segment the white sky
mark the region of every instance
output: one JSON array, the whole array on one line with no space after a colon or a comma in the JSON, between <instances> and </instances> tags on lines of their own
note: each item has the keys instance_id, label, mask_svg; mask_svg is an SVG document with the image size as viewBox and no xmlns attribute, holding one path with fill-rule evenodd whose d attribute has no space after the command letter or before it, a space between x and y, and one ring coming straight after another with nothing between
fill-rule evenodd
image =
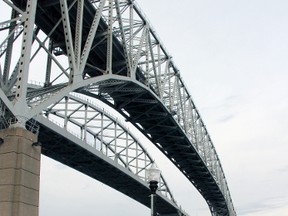
<instances>
[{"instance_id":1,"label":"white sky","mask_svg":"<svg viewBox=\"0 0 288 216\"><path fill-rule=\"evenodd\" d=\"M288 117L288 20L288 0L200 0L182 0L178 1L156 0L137 0L167 49L173 57L200 112L211 136L222 163L238 216L288 216L288 133L287 129ZM43 157L42 164L40 208L40 216L60 215L65 216L93 215L110 216L122 215L129 216L144 216L149 215L149 209L98 182L48 159ZM192 216L203 216L210 215L207 207L202 198L198 195L190 184L174 169L170 168L166 161L161 159L158 163L178 203Z\"/></svg>"}]
</instances>

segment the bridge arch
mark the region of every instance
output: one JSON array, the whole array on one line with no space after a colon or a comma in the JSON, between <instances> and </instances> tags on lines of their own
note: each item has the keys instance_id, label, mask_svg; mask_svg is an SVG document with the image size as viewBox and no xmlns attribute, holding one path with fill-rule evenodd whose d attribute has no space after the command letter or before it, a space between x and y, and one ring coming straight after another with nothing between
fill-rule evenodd
<instances>
[{"instance_id":1,"label":"bridge arch","mask_svg":"<svg viewBox=\"0 0 288 216\"><path fill-rule=\"evenodd\" d=\"M71 93L66 97L50 106L45 110L43 111L43 115L52 122L59 126L100 152L107 157L114 160L121 166L127 169L145 182L147 182L147 170L155 161L146 150L141 143L125 125L126 124L107 111L102 107L93 102L88 98L75 93ZM161 174L159 185L159 191L166 197L173 202L176 202L163 176Z\"/></svg>"},{"instance_id":2,"label":"bridge arch","mask_svg":"<svg viewBox=\"0 0 288 216\"><path fill-rule=\"evenodd\" d=\"M113 107L128 119L161 150L201 193L206 200L213 215L236 215L224 173L213 143L198 111L176 65L147 19L135 2L130 0L68 0L38 1L37 6L35 1L32 8L28 5L30 1L20 0L4 1L12 11L12 18L3 19L0 25L1 35L0 52L1 74L1 106L4 120L11 117L18 119L23 118L30 119L65 96L74 91L99 99ZM28 87L27 82L30 75L38 77L44 84L36 91ZM42 66L37 60L41 59L44 54L48 58ZM80 127L82 124L73 119L75 127ZM84 138L94 134L91 132L82 134Z\"/></svg>"}]
</instances>

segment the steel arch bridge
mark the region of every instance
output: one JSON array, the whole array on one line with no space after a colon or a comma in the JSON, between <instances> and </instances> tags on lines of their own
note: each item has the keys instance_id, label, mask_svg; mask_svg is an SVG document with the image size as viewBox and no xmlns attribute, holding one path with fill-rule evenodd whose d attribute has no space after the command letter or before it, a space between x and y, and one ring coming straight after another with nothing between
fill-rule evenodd
<instances>
[{"instance_id":1,"label":"steel arch bridge","mask_svg":"<svg viewBox=\"0 0 288 216\"><path fill-rule=\"evenodd\" d=\"M213 143L178 69L157 35L136 3L131 0L3 0L3 11L0 16L0 64L1 127L5 128L12 124L29 127L31 122L36 121L41 129L35 131L40 134L39 139L43 146L42 152L47 155L113 187L147 206L148 186L147 188L145 170L153 161L148 153L131 133L111 115L98 108L97 101L102 101L122 115L158 147L163 153L199 191L207 202L212 215L236 215L224 173ZM158 193L159 210L160 215L175 214L188 215L179 209L163 177L162 177L160 190L165 193ZM108 175L126 176L121 185L108 179ZM129 183L143 188L141 195L138 191L130 192L124 186ZM114 172L103 172L105 166L110 167ZM98 169L103 175L96 175L93 169ZM37 80L36 84L27 83L29 79ZM78 136L72 135L77 132Z\"/></svg>"}]
</instances>

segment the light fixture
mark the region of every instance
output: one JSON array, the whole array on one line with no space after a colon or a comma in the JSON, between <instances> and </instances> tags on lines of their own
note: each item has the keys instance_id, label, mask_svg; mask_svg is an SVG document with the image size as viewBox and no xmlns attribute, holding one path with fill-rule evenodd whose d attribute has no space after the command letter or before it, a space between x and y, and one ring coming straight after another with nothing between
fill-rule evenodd
<instances>
[{"instance_id":1,"label":"light fixture","mask_svg":"<svg viewBox=\"0 0 288 216\"><path fill-rule=\"evenodd\" d=\"M151 167L147 170L149 186L151 191L151 216L157 216L155 203L156 199L156 192L158 187L158 183L160 180L161 171L158 169L155 163L152 163Z\"/></svg>"}]
</instances>

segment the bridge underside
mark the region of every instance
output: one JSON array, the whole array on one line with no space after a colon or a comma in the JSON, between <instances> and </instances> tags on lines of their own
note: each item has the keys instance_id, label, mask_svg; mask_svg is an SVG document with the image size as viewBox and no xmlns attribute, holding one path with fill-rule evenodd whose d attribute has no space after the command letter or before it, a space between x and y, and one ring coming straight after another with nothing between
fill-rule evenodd
<instances>
[{"instance_id":1,"label":"bridge underside","mask_svg":"<svg viewBox=\"0 0 288 216\"><path fill-rule=\"evenodd\" d=\"M71 135L63 129L55 127L55 130L52 130L48 120L42 117L37 117L40 124L39 139L37 140L41 143L42 149L42 154L43 154L70 167L99 181L104 183L109 186L136 200L146 206L150 208L150 190L147 184L144 184L136 180L134 174L127 175L127 171L126 168L120 166L113 160L109 159L104 155L86 145L81 145L81 140L74 139L72 142ZM156 200L157 210L161 215L178 215L177 207L172 205L163 197L158 195ZM78 141L78 144L74 143Z\"/></svg>"},{"instance_id":2,"label":"bridge underside","mask_svg":"<svg viewBox=\"0 0 288 216\"><path fill-rule=\"evenodd\" d=\"M99 99L113 107L124 116L161 150L194 185L208 202L213 202L217 212L222 212L222 215L226 215L227 212L225 200L210 172L201 159L183 131L173 117L167 110L167 109L161 102L157 100L153 92L150 91L142 85L136 82L123 81L119 80L107 80L97 85L79 90L79 92L89 96L98 98Z\"/></svg>"},{"instance_id":3,"label":"bridge underside","mask_svg":"<svg viewBox=\"0 0 288 216\"><path fill-rule=\"evenodd\" d=\"M38 0L37 10L35 23L43 32L50 36L50 38L53 42L53 48L61 48L62 52L64 52L60 54L66 54L66 46L64 34L64 30L62 24L55 25L61 18L60 4L59 0ZM92 77L103 75L103 73L101 70L105 71L107 62L107 54L106 52L107 48L107 44L105 41L106 33L107 29L107 25L103 19L100 19L99 25L97 29L96 35L97 35L94 39L93 44L98 44L90 52L86 67L85 67L83 76L88 75ZM115 74L127 76L128 73L125 67L125 57L123 48L120 42L114 37L112 47L113 51L112 62L112 70ZM83 38L82 45L82 49L85 45L85 40L87 39L92 22L95 15L95 9L91 2L94 1L84 0L84 10L82 38ZM73 0L68 0L68 5L72 5L69 11L72 34L74 34L76 28L77 6ZM12 0L15 4L24 10L25 9L27 0ZM138 71L137 76L142 76ZM96 71L94 66L98 66ZM51 32L52 28L55 30Z\"/></svg>"}]
</instances>

